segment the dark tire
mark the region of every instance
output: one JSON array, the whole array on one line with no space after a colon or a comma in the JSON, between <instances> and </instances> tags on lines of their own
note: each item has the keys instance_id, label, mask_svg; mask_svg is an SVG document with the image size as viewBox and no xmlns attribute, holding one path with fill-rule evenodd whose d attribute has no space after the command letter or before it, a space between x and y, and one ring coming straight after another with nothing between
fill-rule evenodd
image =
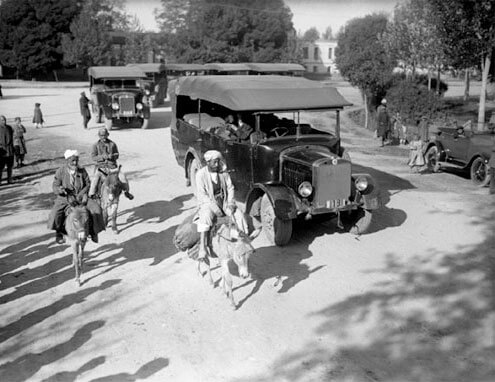
<instances>
[{"instance_id":1,"label":"dark tire","mask_svg":"<svg viewBox=\"0 0 495 382\"><path fill-rule=\"evenodd\" d=\"M472 163L470 168L470 172L471 180L476 186L480 187L484 187L488 185L490 181L489 167L481 157L477 157Z\"/></svg>"},{"instance_id":2,"label":"dark tire","mask_svg":"<svg viewBox=\"0 0 495 382\"><path fill-rule=\"evenodd\" d=\"M347 230L351 233L357 235L364 234L368 232L372 223L372 218L373 216L372 211L361 208L356 209L358 210L353 210L346 213L342 213L341 218L345 228Z\"/></svg>"},{"instance_id":3,"label":"dark tire","mask_svg":"<svg viewBox=\"0 0 495 382\"><path fill-rule=\"evenodd\" d=\"M197 171L201 168L199 164L197 159L194 158L194 159L189 162L188 170L188 174L191 187L194 195L196 195L197 186L196 185L196 175Z\"/></svg>"},{"instance_id":4,"label":"dark tire","mask_svg":"<svg viewBox=\"0 0 495 382\"><path fill-rule=\"evenodd\" d=\"M148 129L149 125L149 119L143 119L141 127L143 129Z\"/></svg>"},{"instance_id":5,"label":"dark tire","mask_svg":"<svg viewBox=\"0 0 495 382\"><path fill-rule=\"evenodd\" d=\"M100 108L98 108L97 111L97 123L102 123L103 121L103 110Z\"/></svg>"},{"instance_id":6,"label":"dark tire","mask_svg":"<svg viewBox=\"0 0 495 382\"><path fill-rule=\"evenodd\" d=\"M426 151L425 156L425 163L428 170L434 173L440 172L439 155L438 149L436 146L432 146Z\"/></svg>"},{"instance_id":7,"label":"dark tire","mask_svg":"<svg viewBox=\"0 0 495 382\"><path fill-rule=\"evenodd\" d=\"M289 242L292 235L292 220L283 220L275 216L274 208L267 194L262 196L260 212L262 227L263 230L270 243L279 246L284 246Z\"/></svg>"}]
</instances>

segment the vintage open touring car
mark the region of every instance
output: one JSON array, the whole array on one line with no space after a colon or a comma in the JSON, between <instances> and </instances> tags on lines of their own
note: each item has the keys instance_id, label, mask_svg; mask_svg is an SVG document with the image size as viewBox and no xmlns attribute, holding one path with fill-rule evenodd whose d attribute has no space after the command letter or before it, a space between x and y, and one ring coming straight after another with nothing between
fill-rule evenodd
<instances>
[{"instance_id":1,"label":"vintage open touring car","mask_svg":"<svg viewBox=\"0 0 495 382\"><path fill-rule=\"evenodd\" d=\"M93 112L97 117L99 124L104 119L106 128L111 129L116 125L125 126L129 126L137 124L144 129L148 128L150 116L150 107L143 97L146 97L144 89L140 85L140 81L145 80L147 75L140 69L136 67L126 66L97 66L88 68L88 73L90 84L90 94L93 107Z\"/></svg>"},{"instance_id":2,"label":"vintage open touring car","mask_svg":"<svg viewBox=\"0 0 495 382\"><path fill-rule=\"evenodd\" d=\"M456 128L445 127L441 127L436 135L426 148L425 159L426 164L430 171L437 172L443 169L453 168L469 172L471 180L476 186L484 187L490 182L488 162L495 144L495 130L491 128L485 131L474 131L461 126Z\"/></svg>"},{"instance_id":3,"label":"vintage open touring car","mask_svg":"<svg viewBox=\"0 0 495 382\"><path fill-rule=\"evenodd\" d=\"M146 74L146 79L140 81L141 87L145 90L145 94L149 97L149 105L153 108L164 105L167 94L167 85L168 87L167 74L165 64L161 63L133 63L126 65L136 67L142 70Z\"/></svg>"},{"instance_id":4,"label":"vintage open touring car","mask_svg":"<svg viewBox=\"0 0 495 382\"><path fill-rule=\"evenodd\" d=\"M310 218L315 215L330 214L338 217L352 232L365 233L370 225L373 211L380 207L378 184L367 174L352 174L350 159L341 146L340 133L340 111L349 104L335 88L298 77L276 76L230 76L204 76L179 78L173 87L172 108L171 139L177 162L184 167L187 182L195 188L195 173L203 164L203 155L207 150L216 149L224 154L235 189L235 197L245 211L261 223L268 238L276 245L286 245L291 238L294 218ZM254 129L252 135L244 140L233 138L226 133L224 117L229 114L240 117ZM322 120L322 112L334 111L334 127L326 126L317 129L303 119L315 117L315 121Z\"/></svg>"}]
</instances>

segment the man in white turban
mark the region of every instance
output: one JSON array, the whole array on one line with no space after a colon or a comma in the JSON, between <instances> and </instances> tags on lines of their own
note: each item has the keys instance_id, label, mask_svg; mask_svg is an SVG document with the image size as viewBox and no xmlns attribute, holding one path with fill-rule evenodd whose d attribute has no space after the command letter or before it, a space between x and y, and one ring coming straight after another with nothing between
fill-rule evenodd
<instances>
[{"instance_id":1,"label":"man in white turban","mask_svg":"<svg viewBox=\"0 0 495 382\"><path fill-rule=\"evenodd\" d=\"M48 229L55 230L56 234L55 240L59 244L63 244L65 241L63 237L65 230L64 225L65 221L66 211L69 207L80 204L85 205L88 203L88 192L90 185L90 179L88 173L84 168L79 166L79 154L77 150L67 149L64 154L66 161L67 162L56 171L52 185L53 191L57 197L56 198L48 220ZM90 210L93 222L90 226L90 231L91 237L94 242L98 241L97 233L103 229L95 227L95 219L93 219L93 215Z\"/></svg>"},{"instance_id":2,"label":"man in white turban","mask_svg":"<svg viewBox=\"0 0 495 382\"><path fill-rule=\"evenodd\" d=\"M234 199L234 187L229 174L226 171L226 165L221 153L215 150L209 150L204 155L204 159L207 165L196 172L196 196L198 204L198 217L196 222L198 231L200 235L199 258L205 258L208 253L208 233L218 217L229 215L233 215L236 210L236 205Z\"/></svg>"}]
</instances>

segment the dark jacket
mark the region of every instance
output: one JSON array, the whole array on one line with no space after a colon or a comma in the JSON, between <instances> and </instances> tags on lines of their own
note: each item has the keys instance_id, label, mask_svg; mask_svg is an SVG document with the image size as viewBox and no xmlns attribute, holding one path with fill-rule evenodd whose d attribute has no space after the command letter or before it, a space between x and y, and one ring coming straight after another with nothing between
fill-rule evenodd
<instances>
[{"instance_id":1,"label":"dark jacket","mask_svg":"<svg viewBox=\"0 0 495 382\"><path fill-rule=\"evenodd\" d=\"M41 124L44 123L42 112L39 106L35 106L35 108L33 114L33 118L32 122L35 123Z\"/></svg>"},{"instance_id":2,"label":"dark jacket","mask_svg":"<svg viewBox=\"0 0 495 382\"><path fill-rule=\"evenodd\" d=\"M78 167L76 170L74 181L74 185L71 184L71 178L70 171L67 165L64 165L56 171L52 185L53 192L58 196L65 198L66 197L59 194L62 189L73 189L74 194L79 202L80 202L84 194L88 193L90 185L90 180L89 176L87 172L84 168Z\"/></svg>"},{"instance_id":3,"label":"dark jacket","mask_svg":"<svg viewBox=\"0 0 495 382\"><path fill-rule=\"evenodd\" d=\"M387 108L382 104L378 106L377 111L377 136L380 137L384 136L390 129L391 125L390 124L390 119Z\"/></svg>"},{"instance_id":4,"label":"dark jacket","mask_svg":"<svg viewBox=\"0 0 495 382\"><path fill-rule=\"evenodd\" d=\"M495 169L495 141L492 147L492 151L488 164L488 166Z\"/></svg>"},{"instance_id":5,"label":"dark jacket","mask_svg":"<svg viewBox=\"0 0 495 382\"><path fill-rule=\"evenodd\" d=\"M5 125L4 127L0 127L0 157L9 157L14 156L13 135L13 130L11 126L9 125Z\"/></svg>"},{"instance_id":6,"label":"dark jacket","mask_svg":"<svg viewBox=\"0 0 495 382\"><path fill-rule=\"evenodd\" d=\"M81 95L80 100L79 98L80 108L80 112L82 116L87 118L91 118L91 114L90 112L89 105L90 101L89 100L85 95Z\"/></svg>"},{"instance_id":7,"label":"dark jacket","mask_svg":"<svg viewBox=\"0 0 495 382\"><path fill-rule=\"evenodd\" d=\"M91 159L95 162L97 166L106 166L104 165L116 166L117 160L119 157L119 152L116 144L112 141L108 139L106 143L99 140L93 145L91 153Z\"/></svg>"}]
</instances>

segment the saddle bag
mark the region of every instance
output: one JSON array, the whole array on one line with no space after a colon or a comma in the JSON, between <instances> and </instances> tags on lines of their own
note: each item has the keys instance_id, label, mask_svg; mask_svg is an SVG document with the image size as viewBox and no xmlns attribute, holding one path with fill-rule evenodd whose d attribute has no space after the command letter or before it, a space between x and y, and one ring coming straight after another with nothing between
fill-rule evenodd
<instances>
[{"instance_id":1,"label":"saddle bag","mask_svg":"<svg viewBox=\"0 0 495 382\"><path fill-rule=\"evenodd\" d=\"M193 220L197 212L194 213L186 217L183 221L177 228L175 232L173 240L174 244L178 250L182 251L186 251L194 246L199 242L200 238L200 234L197 230L197 225Z\"/></svg>"}]
</instances>

